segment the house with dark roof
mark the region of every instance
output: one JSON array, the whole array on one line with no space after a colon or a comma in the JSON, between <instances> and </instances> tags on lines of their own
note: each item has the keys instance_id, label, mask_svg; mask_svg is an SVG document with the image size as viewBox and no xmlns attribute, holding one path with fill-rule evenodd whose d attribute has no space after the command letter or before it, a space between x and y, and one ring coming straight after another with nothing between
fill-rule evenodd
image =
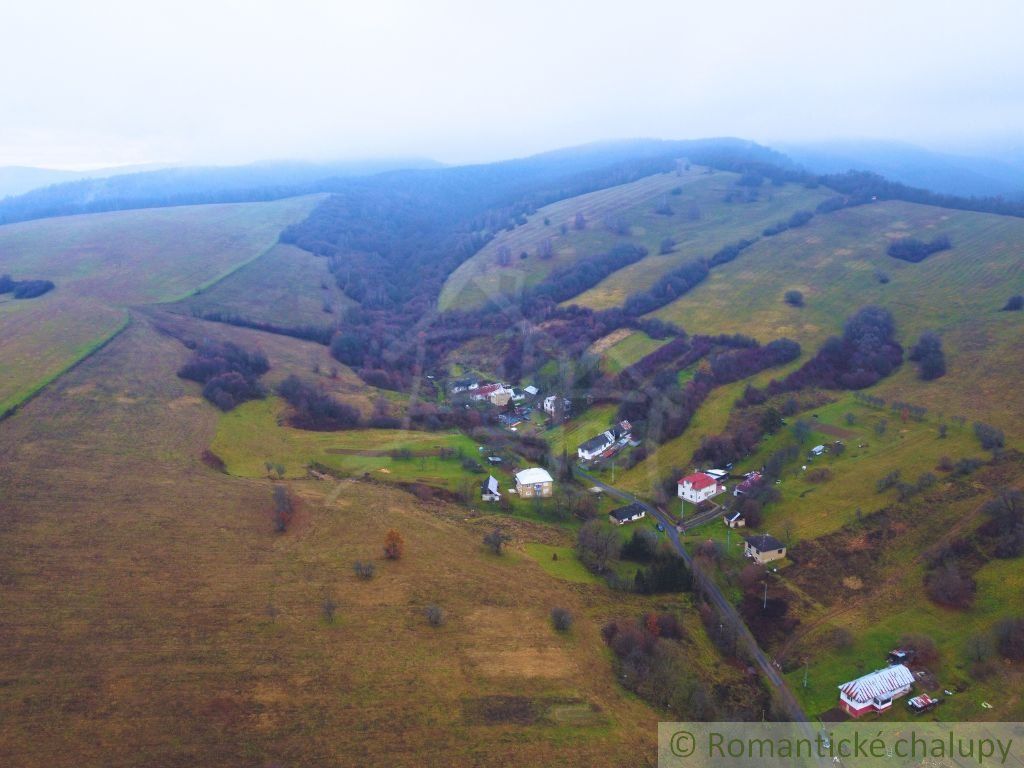
<instances>
[{"instance_id":1,"label":"house with dark roof","mask_svg":"<svg viewBox=\"0 0 1024 768\"><path fill-rule=\"evenodd\" d=\"M612 510L609 514L609 518L612 523L619 525L623 525L644 518L646 514L645 508L640 504L635 502L625 506Z\"/></svg>"},{"instance_id":2,"label":"house with dark roof","mask_svg":"<svg viewBox=\"0 0 1024 768\"><path fill-rule=\"evenodd\" d=\"M786 546L776 538L768 534L759 534L745 539L744 554L760 564L765 564L772 561L784 558L786 554Z\"/></svg>"},{"instance_id":3,"label":"house with dark roof","mask_svg":"<svg viewBox=\"0 0 1024 768\"><path fill-rule=\"evenodd\" d=\"M621 440L629 439L632 427L628 421L624 421L619 424L610 428L601 434L589 440L578 446L578 456L581 460L588 461L592 460L614 446Z\"/></svg>"}]
</instances>

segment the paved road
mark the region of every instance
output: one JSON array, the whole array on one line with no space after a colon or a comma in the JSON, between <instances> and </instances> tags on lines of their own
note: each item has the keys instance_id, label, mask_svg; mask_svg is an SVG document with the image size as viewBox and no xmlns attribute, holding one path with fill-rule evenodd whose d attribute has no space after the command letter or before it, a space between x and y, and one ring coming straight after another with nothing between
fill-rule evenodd
<instances>
[{"instance_id":1,"label":"paved road","mask_svg":"<svg viewBox=\"0 0 1024 768\"><path fill-rule=\"evenodd\" d=\"M693 573L707 597L724 621L736 628L738 643L742 643L752 661L759 667L774 689L779 702L792 722L807 723L805 730L808 738L813 738L816 731L785 680L760 647L743 620L713 579L703 573L681 542L675 525L659 510L627 492L614 487L574 467L574 473L583 480L600 488L610 495L630 503L637 503L644 507L647 513L662 523L673 546Z\"/></svg>"}]
</instances>

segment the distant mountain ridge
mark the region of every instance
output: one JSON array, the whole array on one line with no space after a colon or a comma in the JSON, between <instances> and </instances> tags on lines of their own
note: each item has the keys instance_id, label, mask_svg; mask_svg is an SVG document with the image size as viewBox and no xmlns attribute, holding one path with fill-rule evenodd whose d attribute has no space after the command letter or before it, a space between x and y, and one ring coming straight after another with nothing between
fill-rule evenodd
<instances>
[{"instance_id":1,"label":"distant mountain ridge","mask_svg":"<svg viewBox=\"0 0 1024 768\"><path fill-rule=\"evenodd\" d=\"M942 194L949 194L965 197L1002 197L1015 200L1024 200L1024 153L1018 159L1011 155L1004 158L980 157L933 152L910 144L876 141L838 141L806 144L780 144L779 149L812 172L825 174L840 173L850 170L864 170L879 174L889 179Z\"/></svg>"}]
</instances>

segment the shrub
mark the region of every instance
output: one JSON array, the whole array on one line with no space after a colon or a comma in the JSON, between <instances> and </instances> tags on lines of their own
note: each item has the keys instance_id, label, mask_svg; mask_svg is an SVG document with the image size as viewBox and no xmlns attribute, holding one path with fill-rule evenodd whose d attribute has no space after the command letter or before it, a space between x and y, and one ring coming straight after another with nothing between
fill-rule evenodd
<instances>
[{"instance_id":1,"label":"shrub","mask_svg":"<svg viewBox=\"0 0 1024 768\"><path fill-rule=\"evenodd\" d=\"M969 576L962 574L954 562L948 562L927 575L925 583L927 593L930 599L939 604L949 607L961 609L969 608L973 603L977 589L976 581Z\"/></svg>"},{"instance_id":2,"label":"shrub","mask_svg":"<svg viewBox=\"0 0 1024 768\"><path fill-rule=\"evenodd\" d=\"M323 617L327 623L334 623L337 608L337 604L330 598L326 598L323 602L321 608Z\"/></svg>"},{"instance_id":3,"label":"shrub","mask_svg":"<svg viewBox=\"0 0 1024 768\"><path fill-rule=\"evenodd\" d=\"M384 544L384 554L387 559L396 560L400 559L404 553L404 542L400 533L394 529L390 529L386 534Z\"/></svg>"},{"instance_id":4,"label":"shrub","mask_svg":"<svg viewBox=\"0 0 1024 768\"><path fill-rule=\"evenodd\" d=\"M287 487L283 485L275 485L273 489L274 509L274 525L277 532L282 533L286 531L293 514L293 505L290 493Z\"/></svg>"},{"instance_id":5,"label":"shrub","mask_svg":"<svg viewBox=\"0 0 1024 768\"><path fill-rule=\"evenodd\" d=\"M804 307L804 297L801 291L795 290L790 290L785 293L784 298L785 302L791 306L796 307Z\"/></svg>"},{"instance_id":6,"label":"shrub","mask_svg":"<svg viewBox=\"0 0 1024 768\"><path fill-rule=\"evenodd\" d=\"M923 380L933 380L945 375L946 369L944 354L939 336L932 332L925 332L920 337L918 343L910 350L909 359L914 362L918 363L919 371L919 378Z\"/></svg>"},{"instance_id":7,"label":"shrub","mask_svg":"<svg viewBox=\"0 0 1024 768\"><path fill-rule=\"evenodd\" d=\"M445 623L446 617L445 613L442 608L436 605L430 605L425 610L425 615L430 626L435 627L440 627Z\"/></svg>"},{"instance_id":8,"label":"shrub","mask_svg":"<svg viewBox=\"0 0 1024 768\"><path fill-rule=\"evenodd\" d=\"M995 633L998 651L1004 657L1013 661L1024 660L1024 617L1002 619L996 626Z\"/></svg>"},{"instance_id":9,"label":"shrub","mask_svg":"<svg viewBox=\"0 0 1024 768\"><path fill-rule=\"evenodd\" d=\"M973 426L975 435L984 449L993 451L1001 449L1005 446L1005 437L1003 431L997 428L980 422L975 422Z\"/></svg>"},{"instance_id":10,"label":"shrub","mask_svg":"<svg viewBox=\"0 0 1024 768\"><path fill-rule=\"evenodd\" d=\"M566 632L571 628L573 621L572 614L566 608L556 607L551 610L551 618L552 624L557 631L562 632Z\"/></svg>"},{"instance_id":11,"label":"shrub","mask_svg":"<svg viewBox=\"0 0 1024 768\"><path fill-rule=\"evenodd\" d=\"M363 580L368 580L372 579L375 573L375 565L371 562L356 561L353 566L354 572L357 577Z\"/></svg>"},{"instance_id":12,"label":"shrub","mask_svg":"<svg viewBox=\"0 0 1024 768\"><path fill-rule=\"evenodd\" d=\"M1009 298L1004 306L1003 305L1002 311L1019 311L1024 310L1024 295L1017 294Z\"/></svg>"},{"instance_id":13,"label":"shrub","mask_svg":"<svg viewBox=\"0 0 1024 768\"><path fill-rule=\"evenodd\" d=\"M510 540L510 537L498 528L495 528L483 536L483 543L492 550L494 554L499 555L502 553L502 549L505 543Z\"/></svg>"}]
</instances>

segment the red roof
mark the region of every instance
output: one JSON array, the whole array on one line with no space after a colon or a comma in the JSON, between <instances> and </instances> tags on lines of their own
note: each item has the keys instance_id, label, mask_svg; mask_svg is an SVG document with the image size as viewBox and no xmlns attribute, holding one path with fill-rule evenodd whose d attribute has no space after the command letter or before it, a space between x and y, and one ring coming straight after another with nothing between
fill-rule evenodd
<instances>
[{"instance_id":1,"label":"red roof","mask_svg":"<svg viewBox=\"0 0 1024 768\"><path fill-rule=\"evenodd\" d=\"M716 484L717 480L709 475L704 473L695 473L686 476L679 480L679 484L684 484L688 483L696 490L700 490Z\"/></svg>"}]
</instances>

